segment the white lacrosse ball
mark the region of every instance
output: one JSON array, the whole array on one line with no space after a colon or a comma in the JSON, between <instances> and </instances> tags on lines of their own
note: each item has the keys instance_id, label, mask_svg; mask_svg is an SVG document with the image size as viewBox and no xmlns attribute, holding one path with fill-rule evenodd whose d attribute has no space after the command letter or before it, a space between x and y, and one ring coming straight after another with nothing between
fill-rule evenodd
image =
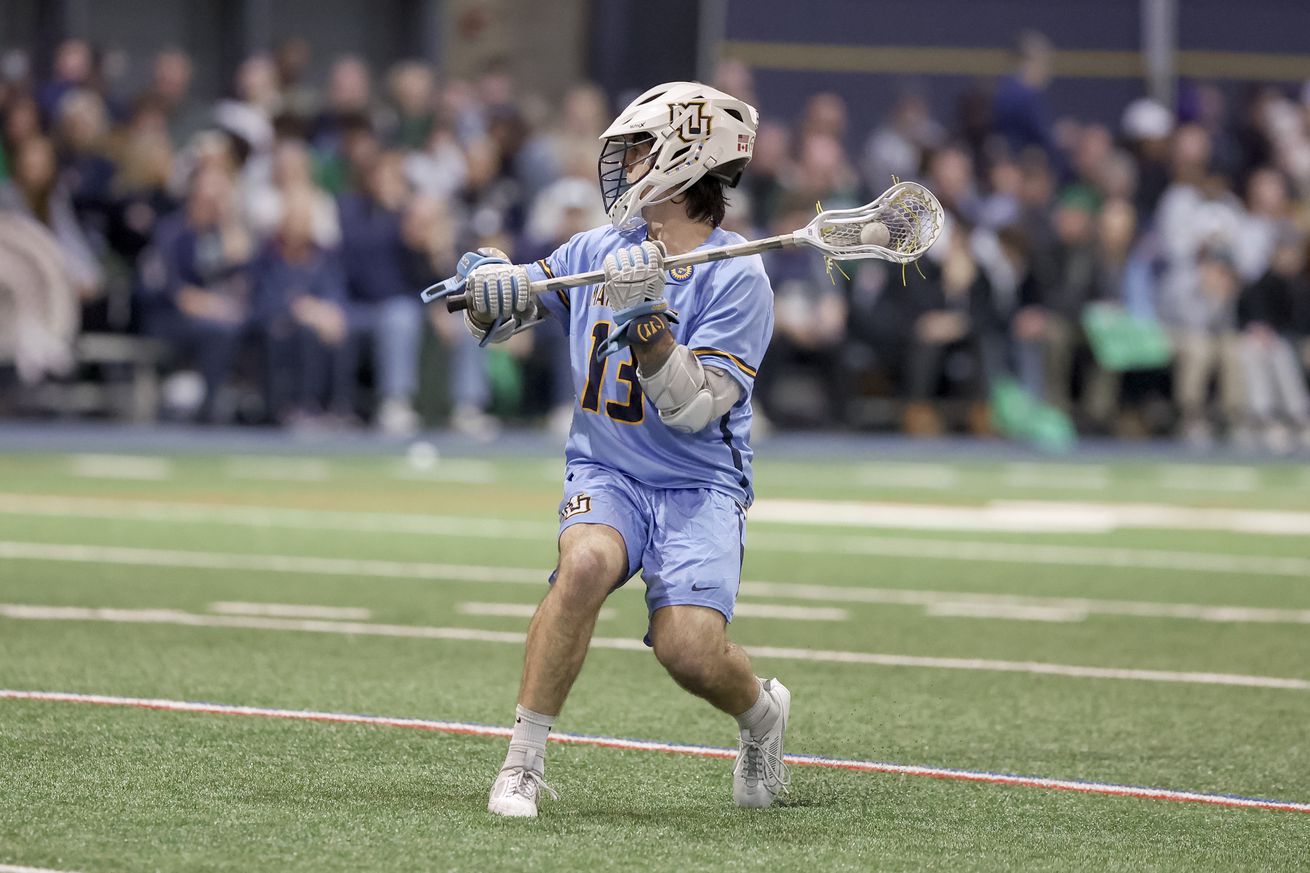
<instances>
[{"instance_id":1,"label":"white lacrosse ball","mask_svg":"<svg viewBox=\"0 0 1310 873\"><path fill-rule=\"evenodd\" d=\"M861 243L865 245L886 246L890 241L890 232L886 225L880 222L875 221L867 224L862 228L860 237Z\"/></svg>"}]
</instances>

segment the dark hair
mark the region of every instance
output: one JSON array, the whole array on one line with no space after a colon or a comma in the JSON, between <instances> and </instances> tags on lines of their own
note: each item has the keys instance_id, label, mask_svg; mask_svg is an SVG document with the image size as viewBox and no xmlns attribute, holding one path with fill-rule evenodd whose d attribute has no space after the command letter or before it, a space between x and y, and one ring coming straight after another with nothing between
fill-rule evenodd
<instances>
[{"instance_id":1,"label":"dark hair","mask_svg":"<svg viewBox=\"0 0 1310 873\"><path fill-rule=\"evenodd\" d=\"M694 221L707 221L717 228L724 220L727 204L724 181L716 177L707 174L701 178L684 194L679 197L678 201L684 203L688 217Z\"/></svg>"}]
</instances>

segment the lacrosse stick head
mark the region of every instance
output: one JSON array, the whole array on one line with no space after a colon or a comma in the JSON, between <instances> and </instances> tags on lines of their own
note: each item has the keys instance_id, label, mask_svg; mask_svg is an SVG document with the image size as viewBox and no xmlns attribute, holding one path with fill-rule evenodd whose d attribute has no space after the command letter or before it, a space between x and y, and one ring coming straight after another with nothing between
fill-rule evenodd
<instances>
[{"instance_id":1,"label":"lacrosse stick head","mask_svg":"<svg viewBox=\"0 0 1310 873\"><path fill-rule=\"evenodd\" d=\"M926 252L940 235L944 220L942 207L934 195L923 186L913 182L898 182L872 202L861 207L822 211L796 234L799 241L817 249L832 260L881 259L903 264L916 260ZM888 238L883 246L867 241L880 238L883 230L874 225L885 226Z\"/></svg>"}]
</instances>

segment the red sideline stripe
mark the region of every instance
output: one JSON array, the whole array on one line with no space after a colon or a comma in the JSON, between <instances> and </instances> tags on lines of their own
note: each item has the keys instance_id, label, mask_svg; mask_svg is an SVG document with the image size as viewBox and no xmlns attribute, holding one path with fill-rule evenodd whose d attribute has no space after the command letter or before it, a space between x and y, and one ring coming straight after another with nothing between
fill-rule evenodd
<instances>
[{"instance_id":1,"label":"red sideline stripe","mask_svg":"<svg viewBox=\"0 0 1310 873\"><path fill-rule=\"evenodd\" d=\"M810 766L866 772L925 777L946 780L1070 791L1089 794L1205 804L1219 806L1310 813L1310 803L1293 802L1105 783L1050 779L1038 777L792 754L785 757L792 766ZM0 689L0 699L79 703L163 711L242 716L416 729L447 734L507 738L512 732L508 728L468 723L298 710L288 710L169 700L119 697L73 693L11 690ZM735 749L563 733L550 736L554 742L625 750L648 751L727 760L736 756Z\"/></svg>"}]
</instances>

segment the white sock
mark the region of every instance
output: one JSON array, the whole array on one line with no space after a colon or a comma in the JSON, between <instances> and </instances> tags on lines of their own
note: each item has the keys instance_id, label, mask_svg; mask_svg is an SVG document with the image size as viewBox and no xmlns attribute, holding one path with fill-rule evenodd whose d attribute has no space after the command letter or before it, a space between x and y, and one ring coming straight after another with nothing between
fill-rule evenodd
<instances>
[{"instance_id":1,"label":"white sock","mask_svg":"<svg viewBox=\"0 0 1310 873\"><path fill-rule=\"evenodd\" d=\"M755 702L749 709L735 717L740 728L743 732L758 733L771 724L777 714L777 707L771 695L765 692L762 681L760 681L759 693Z\"/></svg>"},{"instance_id":2,"label":"white sock","mask_svg":"<svg viewBox=\"0 0 1310 873\"><path fill-rule=\"evenodd\" d=\"M508 752L502 769L520 766L538 773L544 773L544 759L546 742L555 718L532 711L520 705L516 707L516 716Z\"/></svg>"}]
</instances>

